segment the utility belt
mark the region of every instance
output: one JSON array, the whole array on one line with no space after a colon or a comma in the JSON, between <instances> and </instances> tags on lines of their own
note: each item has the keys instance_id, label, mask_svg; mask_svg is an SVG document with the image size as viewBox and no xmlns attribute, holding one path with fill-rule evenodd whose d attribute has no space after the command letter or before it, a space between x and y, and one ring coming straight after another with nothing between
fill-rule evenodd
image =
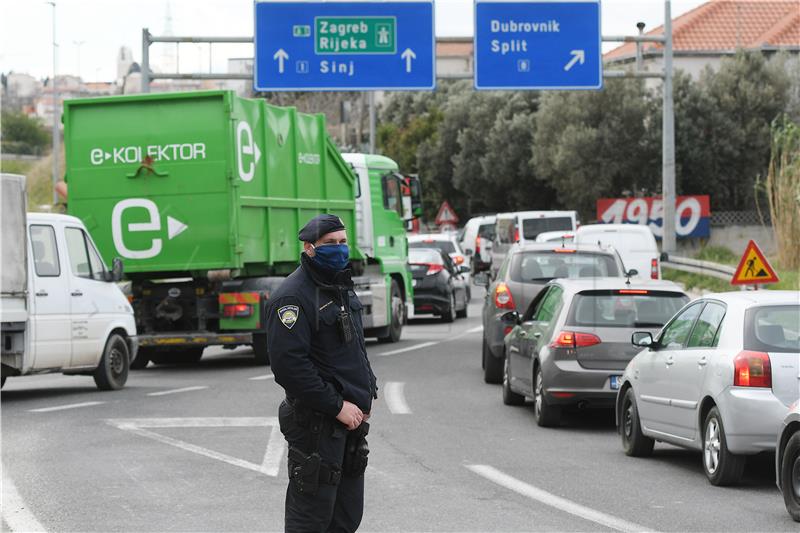
<instances>
[{"instance_id":1,"label":"utility belt","mask_svg":"<svg viewBox=\"0 0 800 533\"><path fill-rule=\"evenodd\" d=\"M298 426L309 429L309 454L294 446L289 446L288 463L288 474L290 480L302 494L316 495L320 484L337 486L341 481L342 476L357 477L363 475L367 465L368 446L365 438L368 433L369 425L363 422L355 431L348 431L334 418L304 406L295 399L287 397L286 402L292 407L294 420ZM338 432L347 433L344 458L341 465L328 463L322 460L319 451L322 437L326 432L333 437Z\"/></svg>"}]
</instances>

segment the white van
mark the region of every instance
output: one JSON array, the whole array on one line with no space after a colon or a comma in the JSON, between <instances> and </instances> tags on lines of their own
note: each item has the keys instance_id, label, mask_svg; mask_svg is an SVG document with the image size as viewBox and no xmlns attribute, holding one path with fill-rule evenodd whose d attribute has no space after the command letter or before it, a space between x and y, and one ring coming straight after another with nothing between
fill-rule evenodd
<instances>
[{"instance_id":1,"label":"white van","mask_svg":"<svg viewBox=\"0 0 800 533\"><path fill-rule=\"evenodd\" d=\"M130 364L137 352L135 320L131 306L116 283L122 277L122 263L115 259L113 272L107 269L82 222L75 217L53 214L25 213L25 185L23 176L2 174L2 299L0 305L2 320L2 384L10 376L55 372L93 376L98 388L106 390L122 388L126 382Z\"/></svg>"},{"instance_id":2,"label":"white van","mask_svg":"<svg viewBox=\"0 0 800 533\"><path fill-rule=\"evenodd\" d=\"M465 254L472 257L472 263L473 272L480 272L488 269L491 259L491 247L495 232L495 224L496 218L493 214L486 216L481 216L470 218L460 232L458 237L459 245Z\"/></svg>"},{"instance_id":3,"label":"white van","mask_svg":"<svg viewBox=\"0 0 800 533\"><path fill-rule=\"evenodd\" d=\"M492 249L492 273L496 272L509 249L516 243L524 244L536 242L537 236L545 232L562 231L574 231L578 224L577 211L523 211L519 212L501 213L496 216L495 233Z\"/></svg>"},{"instance_id":4,"label":"white van","mask_svg":"<svg viewBox=\"0 0 800 533\"><path fill-rule=\"evenodd\" d=\"M654 235L648 226L636 224L593 224L580 227L575 234L575 244L598 243L605 246L610 245L614 247L620 255L626 270L637 269L637 277L660 279L661 275L660 255Z\"/></svg>"}]
</instances>

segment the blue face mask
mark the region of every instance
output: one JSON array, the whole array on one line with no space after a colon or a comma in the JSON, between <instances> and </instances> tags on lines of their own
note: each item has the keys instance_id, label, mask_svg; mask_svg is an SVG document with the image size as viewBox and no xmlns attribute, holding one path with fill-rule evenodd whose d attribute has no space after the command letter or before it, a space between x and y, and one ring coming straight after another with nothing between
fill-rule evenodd
<instances>
[{"instance_id":1,"label":"blue face mask","mask_svg":"<svg viewBox=\"0 0 800 533\"><path fill-rule=\"evenodd\" d=\"M330 270L339 271L346 269L349 262L349 248L347 244L331 244L314 247L316 253L311 259L319 265Z\"/></svg>"}]
</instances>

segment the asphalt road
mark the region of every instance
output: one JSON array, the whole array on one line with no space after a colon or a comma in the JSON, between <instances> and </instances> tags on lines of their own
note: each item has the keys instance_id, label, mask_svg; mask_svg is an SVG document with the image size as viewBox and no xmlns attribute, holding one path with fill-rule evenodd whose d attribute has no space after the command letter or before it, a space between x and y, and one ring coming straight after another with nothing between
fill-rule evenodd
<instances>
[{"instance_id":1,"label":"asphalt road","mask_svg":"<svg viewBox=\"0 0 800 533\"><path fill-rule=\"evenodd\" d=\"M480 363L480 295L473 297L469 317L449 326L433 320L416 320L405 329L402 342L392 345L370 343L367 348L382 391L371 418L370 461L363 531L799 531L789 517L774 483L772 457L758 457L750 462L741 487L712 488L702 473L699 454L659 444L652 459L633 459L623 455L611 413L591 411L568 415L560 429L537 428L530 406L504 407L499 386L483 384ZM274 418L283 395L267 368L253 365L248 349L234 351L209 350L199 364L187 367L152 367L132 373L125 390L114 392L97 391L91 378L54 375L10 378L2 392L3 529L8 530L101 531L282 531L286 474L285 447Z\"/></svg>"}]
</instances>

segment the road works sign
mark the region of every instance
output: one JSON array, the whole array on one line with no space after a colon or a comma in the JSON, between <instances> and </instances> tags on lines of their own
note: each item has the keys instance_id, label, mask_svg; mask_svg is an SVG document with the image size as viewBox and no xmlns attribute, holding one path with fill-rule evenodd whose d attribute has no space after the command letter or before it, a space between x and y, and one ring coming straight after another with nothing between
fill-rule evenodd
<instances>
[{"instance_id":1,"label":"road works sign","mask_svg":"<svg viewBox=\"0 0 800 533\"><path fill-rule=\"evenodd\" d=\"M601 89L603 80L602 73L600 11L600 0L544 1L533 0L513 1L475 0L475 89Z\"/></svg>"},{"instance_id":2,"label":"road works sign","mask_svg":"<svg viewBox=\"0 0 800 533\"><path fill-rule=\"evenodd\" d=\"M455 225L459 220L457 216L452 208L445 199L441 205L436 217L435 220L436 225Z\"/></svg>"},{"instance_id":3,"label":"road works sign","mask_svg":"<svg viewBox=\"0 0 800 533\"><path fill-rule=\"evenodd\" d=\"M773 268L769 264L761 251L753 240L750 240L733 277L731 283L735 285L776 283L779 279Z\"/></svg>"},{"instance_id":4,"label":"road works sign","mask_svg":"<svg viewBox=\"0 0 800 533\"><path fill-rule=\"evenodd\" d=\"M256 91L319 90L429 90L435 88L435 51L433 1L346 2L266 1L255 2L255 45L254 86Z\"/></svg>"}]
</instances>

